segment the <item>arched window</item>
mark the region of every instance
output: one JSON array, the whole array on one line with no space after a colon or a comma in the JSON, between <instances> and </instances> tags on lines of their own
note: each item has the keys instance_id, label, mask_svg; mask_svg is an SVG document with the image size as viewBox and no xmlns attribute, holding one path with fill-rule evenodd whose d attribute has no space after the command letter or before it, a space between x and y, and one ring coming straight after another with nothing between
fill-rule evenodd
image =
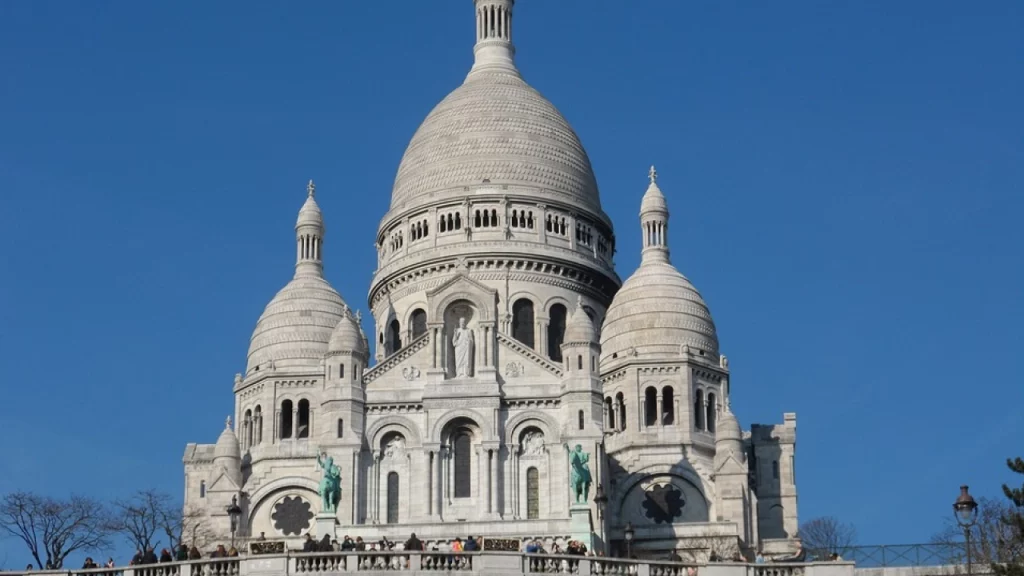
<instances>
[{"instance_id":1,"label":"arched window","mask_svg":"<svg viewBox=\"0 0 1024 576\"><path fill-rule=\"evenodd\" d=\"M253 439L253 429L252 410L246 410L243 423L243 448L247 448L252 445Z\"/></svg>"},{"instance_id":2,"label":"arched window","mask_svg":"<svg viewBox=\"0 0 1024 576\"><path fill-rule=\"evenodd\" d=\"M293 431L293 402L290 400L284 400L281 405L279 433L279 438L284 439L291 438Z\"/></svg>"},{"instance_id":3,"label":"arched window","mask_svg":"<svg viewBox=\"0 0 1024 576\"><path fill-rule=\"evenodd\" d=\"M206 496L206 484L205 480L201 480L200 485L200 495L199 493L200 498L205 498Z\"/></svg>"},{"instance_id":4,"label":"arched window","mask_svg":"<svg viewBox=\"0 0 1024 576\"><path fill-rule=\"evenodd\" d=\"M539 473L537 467L530 467L527 471L526 479L527 483L527 519L539 519Z\"/></svg>"},{"instance_id":5,"label":"arched window","mask_svg":"<svg viewBox=\"0 0 1024 576\"><path fill-rule=\"evenodd\" d=\"M657 395L658 397L657 390L653 387L648 387L645 391L644 422L646 426L653 426L657 424Z\"/></svg>"},{"instance_id":6,"label":"arched window","mask_svg":"<svg viewBox=\"0 0 1024 576\"><path fill-rule=\"evenodd\" d=\"M549 313L548 338L548 354L550 359L557 362L562 362L561 344L563 343L566 324L567 310L565 306L561 304L554 304L550 309Z\"/></svg>"},{"instance_id":7,"label":"arched window","mask_svg":"<svg viewBox=\"0 0 1024 576\"><path fill-rule=\"evenodd\" d=\"M340 379L344 379L345 377L345 365L343 364L339 364L338 371L338 378Z\"/></svg>"},{"instance_id":8,"label":"arched window","mask_svg":"<svg viewBox=\"0 0 1024 576\"><path fill-rule=\"evenodd\" d=\"M512 337L533 349L535 345L534 328L534 306L532 301L523 297L513 303L512 312Z\"/></svg>"},{"instance_id":9,"label":"arched window","mask_svg":"<svg viewBox=\"0 0 1024 576\"><path fill-rule=\"evenodd\" d=\"M457 498L467 498L471 496L471 436L465 431L456 432L454 443L454 496Z\"/></svg>"},{"instance_id":10,"label":"arched window","mask_svg":"<svg viewBox=\"0 0 1024 576\"><path fill-rule=\"evenodd\" d=\"M670 425L674 424L674 393L671 386L665 386L662 390L662 425Z\"/></svg>"},{"instance_id":11,"label":"arched window","mask_svg":"<svg viewBox=\"0 0 1024 576\"><path fill-rule=\"evenodd\" d=\"M613 403L613 399L610 397L605 397L605 418L607 430L612 431L616 430L615 409Z\"/></svg>"},{"instance_id":12,"label":"arched window","mask_svg":"<svg viewBox=\"0 0 1024 576\"><path fill-rule=\"evenodd\" d=\"M714 433L715 431L717 410L715 394L709 392L707 395L707 413L706 417L707 431Z\"/></svg>"},{"instance_id":13,"label":"arched window","mask_svg":"<svg viewBox=\"0 0 1024 576\"><path fill-rule=\"evenodd\" d=\"M411 328L412 332L411 336L414 340L427 332L427 319L425 311L421 309L417 309L412 312L410 319Z\"/></svg>"},{"instance_id":14,"label":"arched window","mask_svg":"<svg viewBox=\"0 0 1024 576\"><path fill-rule=\"evenodd\" d=\"M584 410L578 410L578 430L585 430L585 414Z\"/></svg>"},{"instance_id":15,"label":"arched window","mask_svg":"<svg viewBox=\"0 0 1024 576\"><path fill-rule=\"evenodd\" d=\"M309 401L304 399L298 402L298 407L297 438L308 438L310 431L310 420Z\"/></svg>"},{"instance_id":16,"label":"arched window","mask_svg":"<svg viewBox=\"0 0 1024 576\"><path fill-rule=\"evenodd\" d=\"M582 355L578 355L577 369L581 371L582 371L583 367L583 362Z\"/></svg>"},{"instance_id":17,"label":"arched window","mask_svg":"<svg viewBox=\"0 0 1024 576\"><path fill-rule=\"evenodd\" d=\"M402 345L401 340L400 324L397 318L392 320L389 324L388 335L390 349L388 353L394 353L400 350Z\"/></svg>"},{"instance_id":18,"label":"arched window","mask_svg":"<svg viewBox=\"0 0 1024 576\"><path fill-rule=\"evenodd\" d=\"M399 520L399 476L397 472L391 471L387 477L387 511L386 522L389 524L396 524Z\"/></svg>"},{"instance_id":19,"label":"arched window","mask_svg":"<svg viewBox=\"0 0 1024 576\"><path fill-rule=\"evenodd\" d=\"M623 393L619 392L616 396L616 400L619 410L619 426L618 430L625 430L627 423L627 416Z\"/></svg>"},{"instance_id":20,"label":"arched window","mask_svg":"<svg viewBox=\"0 0 1024 576\"><path fill-rule=\"evenodd\" d=\"M340 417L337 422L337 438L343 438L344 432L344 420Z\"/></svg>"},{"instance_id":21,"label":"arched window","mask_svg":"<svg viewBox=\"0 0 1024 576\"><path fill-rule=\"evenodd\" d=\"M695 393L694 408L694 414L695 418L694 423L697 430L705 430L704 419L705 411L703 391L701 389L697 389Z\"/></svg>"},{"instance_id":22,"label":"arched window","mask_svg":"<svg viewBox=\"0 0 1024 576\"><path fill-rule=\"evenodd\" d=\"M779 469L779 464L777 460L772 460L772 474L773 480L779 480L780 476Z\"/></svg>"},{"instance_id":23,"label":"arched window","mask_svg":"<svg viewBox=\"0 0 1024 576\"><path fill-rule=\"evenodd\" d=\"M257 405L254 410L253 421L254 419L254 426L253 439L255 444L258 444L262 442L262 415L261 406Z\"/></svg>"}]
</instances>

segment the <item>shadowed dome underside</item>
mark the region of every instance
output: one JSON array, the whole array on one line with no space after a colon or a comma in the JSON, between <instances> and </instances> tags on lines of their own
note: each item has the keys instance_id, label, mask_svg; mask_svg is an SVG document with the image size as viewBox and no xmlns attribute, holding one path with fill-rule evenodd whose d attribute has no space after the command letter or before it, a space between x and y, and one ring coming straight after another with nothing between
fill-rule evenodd
<instances>
[{"instance_id":1,"label":"shadowed dome underside","mask_svg":"<svg viewBox=\"0 0 1024 576\"><path fill-rule=\"evenodd\" d=\"M635 352L637 356L677 357L683 344L689 345L696 355L702 350L706 356L717 359L718 351L717 333L709 309L694 286L669 263L651 263L643 264L623 285L607 311L602 332L602 361L622 360Z\"/></svg>"},{"instance_id":2,"label":"shadowed dome underside","mask_svg":"<svg viewBox=\"0 0 1024 576\"><path fill-rule=\"evenodd\" d=\"M394 183L391 210L404 210L442 198L445 191L451 191L453 196L465 195L464 186L481 184L486 180L497 185L503 184L538 188L547 192L545 199L558 199L601 214L597 185L589 159L576 133L553 105L515 74L499 71L472 73L463 84L452 92L433 109L414 135L403 157Z\"/></svg>"},{"instance_id":3,"label":"shadowed dome underside","mask_svg":"<svg viewBox=\"0 0 1024 576\"><path fill-rule=\"evenodd\" d=\"M272 362L275 368L302 367L317 368L326 353L332 332L345 315L346 306L340 295L326 280L318 276L297 276L275 295L262 314L252 335L248 354L247 373L259 367Z\"/></svg>"}]
</instances>

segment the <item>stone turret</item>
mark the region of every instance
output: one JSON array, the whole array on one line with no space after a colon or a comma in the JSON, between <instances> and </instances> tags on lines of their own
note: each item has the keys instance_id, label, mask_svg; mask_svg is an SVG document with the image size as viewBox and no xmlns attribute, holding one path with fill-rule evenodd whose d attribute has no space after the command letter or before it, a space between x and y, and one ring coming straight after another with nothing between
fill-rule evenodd
<instances>
[{"instance_id":1,"label":"stone turret","mask_svg":"<svg viewBox=\"0 0 1024 576\"><path fill-rule=\"evenodd\" d=\"M231 426L231 419L230 416L226 419L226 426L216 442L214 450L214 464L215 468L223 469L224 473L240 488L242 484L241 459L241 452L239 442L237 437Z\"/></svg>"}]
</instances>

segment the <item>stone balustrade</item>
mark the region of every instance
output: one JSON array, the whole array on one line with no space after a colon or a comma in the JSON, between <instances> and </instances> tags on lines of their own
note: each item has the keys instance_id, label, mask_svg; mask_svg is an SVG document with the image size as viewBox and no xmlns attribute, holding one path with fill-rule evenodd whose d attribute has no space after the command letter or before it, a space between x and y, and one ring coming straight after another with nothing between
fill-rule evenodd
<instances>
[{"instance_id":1,"label":"stone balustrade","mask_svg":"<svg viewBox=\"0 0 1024 576\"><path fill-rule=\"evenodd\" d=\"M854 576L854 563L848 562L778 563L757 564L739 563L715 563L705 564L579 556L506 552L452 552L430 551L416 552L365 551L361 552L344 552L261 554L235 558L207 559L118 568L102 568L86 570L65 569L53 571L4 572L4 576L327 576L349 572L380 573L397 571L412 572L470 572L496 576L526 576L540 574L571 574L592 576Z\"/></svg>"}]
</instances>

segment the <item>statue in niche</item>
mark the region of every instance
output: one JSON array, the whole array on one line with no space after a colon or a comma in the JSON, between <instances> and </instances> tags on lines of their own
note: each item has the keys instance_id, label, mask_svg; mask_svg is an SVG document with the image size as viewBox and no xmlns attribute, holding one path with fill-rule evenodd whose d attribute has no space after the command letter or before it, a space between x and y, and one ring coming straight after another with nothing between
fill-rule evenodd
<instances>
[{"instance_id":1,"label":"statue in niche","mask_svg":"<svg viewBox=\"0 0 1024 576\"><path fill-rule=\"evenodd\" d=\"M581 444L576 444L574 449L570 450L567 443L564 446L569 457L570 471L570 486L573 491L575 504L586 504L592 479L588 463L590 455L583 451Z\"/></svg>"},{"instance_id":2,"label":"statue in niche","mask_svg":"<svg viewBox=\"0 0 1024 576\"><path fill-rule=\"evenodd\" d=\"M403 436L396 435L387 442L384 451L385 458L392 459L396 459L405 453L405 441Z\"/></svg>"},{"instance_id":3,"label":"statue in niche","mask_svg":"<svg viewBox=\"0 0 1024 576\"><path fill-rule=\"evenodd\" d=\"M543 434L539 432L528 432L523 438L521 445L521 453L525 456L541 456L544 452L544 447L545 443Z\"/></svg>"},{"instance_id":4,"label":"statue in niche","mask_svg":"<svg viewBox=\"0 0 1024 576\"><path fill-rule=\"evenodd\" d=\"M465 317L461 317L452 337L452 343L454 350L455 367L456 377L472 377L472 353L474 342L474 335L472 329L466 328L466 321Z\"/></svg>"}]
</instances>

